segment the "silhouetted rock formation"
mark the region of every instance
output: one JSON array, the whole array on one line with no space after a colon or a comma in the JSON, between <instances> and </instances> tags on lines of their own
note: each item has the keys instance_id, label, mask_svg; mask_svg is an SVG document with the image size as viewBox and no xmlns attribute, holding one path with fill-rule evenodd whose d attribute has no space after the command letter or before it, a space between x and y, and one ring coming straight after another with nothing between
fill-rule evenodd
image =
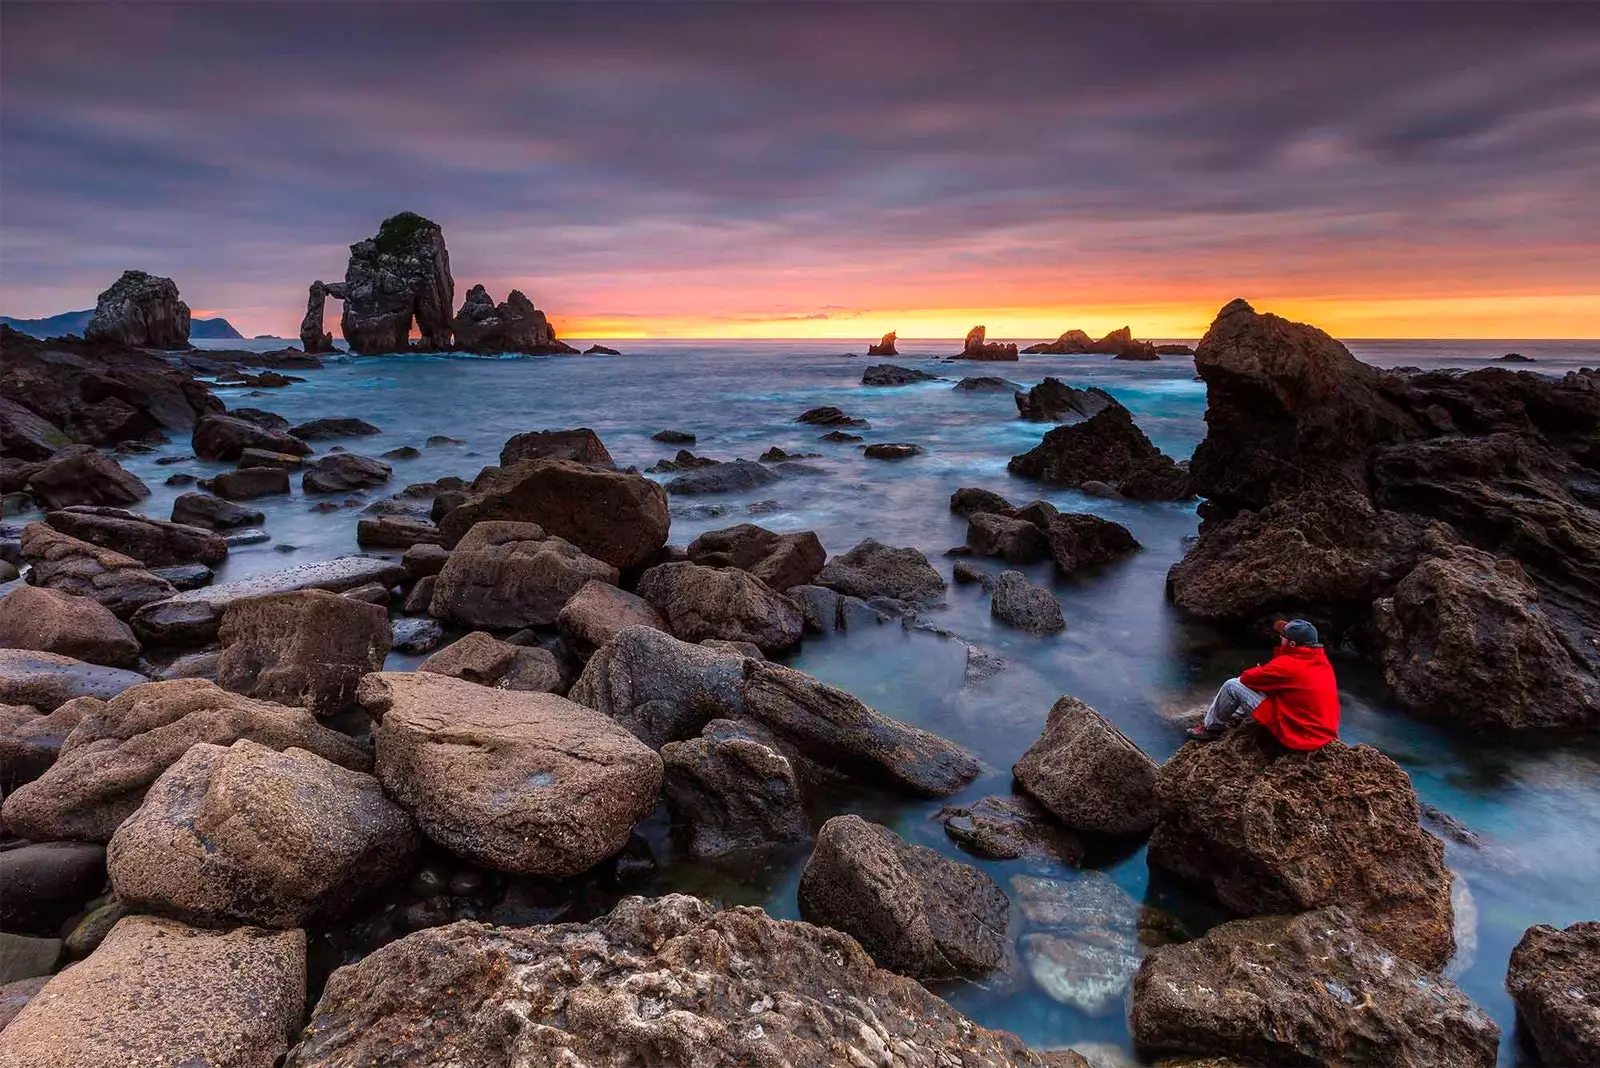
<instances>
[{"instance_id":1,"label":"silhouetted rock formation","mask_svg":"<svg viewBox=\"0 0 1600 1068\"><path fill-rule=\"evenodd\" d=\"M95 311L86 328L86 338L90 340L115 341L131 346L170 349L189 348L190 309L179 297L178 288L172 279L153 276L142 271L128 270L109 288L98 296Z\"/></svg>"},{"instance_id":2,"label":"silhouetted rock formation","mask_svg":"<svg viewBox=\"0 0 1600 1068\"><path fill-rule=\"evenodd\" d=\"M1060 421L1070 416L1091 417L1111 404L1117 403L1111 395L1098 387L1079 389L1070 386L1053 377L1048 377L1026 392L1018 390L1014 395L1020 418L1031 421Z\"/></svg>"},{"instance_id":3,"label":"silhouetted rock formation","mask_svg":"<svg viewBox=\"0 0 1600 1068\"><path fill-rule=\"evenodd\" d=\"M344 287L337 283L331 286L318 279L310 285L306 314L300 328L300 337L304 351L308 353L322 353L334 351L332 334L324 331L325 298L330 295L343 299Z\"/></svg>"},{"instance_id":4,"label":"silhouetted rock formation","mask_svg":"<svg viewBox=\"0 0 1600 1068\"><path fill-rule=\"evenodd\" d=\"M481 283L469 291L453 322L456 349L485 354L500 353L545 354L576 353L576 349L557 340L553 329L546 317L520 290L512 290L506 301L496 305Z\"/></svg>"},{"instance_id":5,"label":"silhouetted rock formation","mask_svg":"<svg viewBox=\"0 0 1600 1068\"><path fill-rule=\"evenodd\" d=\"M880 343L869 345L867 356L891 356L898 355L896 347L897 335L892 331L882 336Z\"/></svg>"},{"instance_id":6,"label":"silhouetted rock formation","mask_svg":"<svg viewBox=\"0 0 1600 1068\"><path fill-rule=\"evenodd\" d=\"M1052 354L1057 355L1096 354L1111 355L1118 359L1131 360L1153 360L1158 358L1159 349L1150 343L1133 339L1130 327L1125 326L1109 333L1099 340L1091 339L1087 333L1078 329L1066 331L1053 342L1035 344L1022 350L1026 354ZM1169 349L1173 346L1162 346Z\"/></svg>"},{"instance_id":7,"label":"silhouetted rock formation","mask_svg":"<svg viewBox=\"0 0 1600 1068\"><path fill-rule=\"evenodd\" d=\"M1018 359L1018 349L1016 343L986 342L986 328L980 325L975 327L967 334L962 352L954 359L962 359L986 361L1014 361Z\"/></svg>"},{"instance_id":8,"label":"silhouetted rock formation","mask_svg":"<svg viewBox=\"0 0 1600 1068\"><path fill-rule=\"evenodd\" d=\"M1107 395L1105 406L1088 420L1052 429L1034 449L1012 458L1007 467L1011 473L1051 483L1078 486L1091 482L1110 484L1125 496L1140 500L1181 500L1192 496L1188 471L1154 446L1134 422L1127 409Z\"/></svg>"},{"instance_id":9,"label":"silhouetted rock formation","mask_svg":"<svg viewBox=\"0 0 1600 1068\"><path fill-rule=\"evenodd\" d=\"M403 212L384 221L375 237L352 245L343 290L342 333L353 351L361 355L407 351L413 320L421 335L421 347L432 352L450 348L454 285L442 231L436 223L410 212ZM334 296L340 295L331 287L324 287Z\"/></svg>"}]
</instances>

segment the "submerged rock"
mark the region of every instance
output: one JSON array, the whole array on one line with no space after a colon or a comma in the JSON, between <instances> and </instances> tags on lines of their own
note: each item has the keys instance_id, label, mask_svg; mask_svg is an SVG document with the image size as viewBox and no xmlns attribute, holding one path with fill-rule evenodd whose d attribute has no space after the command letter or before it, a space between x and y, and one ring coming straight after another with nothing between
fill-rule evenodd
<instances>
[{"instance_id":1,"label":"submerged rock","mask_svg":"<svg viewBox=\"0 0 1600 1068\"><path fill-rule=\"evenodd\" d=\"M1012 771L1019 785L1068 827L1078 831L1105 834L1141 833L1150 830L1156 821L1158 765L1110 721L1083 702L1067 695L1056 702L1048 714L1043 734L1015 764Z\"/></svg>"},{"instance_id":2,"label":"submerged rock","mask_svg":"<svg viewBox=\"0 0 1600 1068\"><path fill-rule=\"evenodd\" d=\"M1009 880L1016 903L1030 930L1019 941L1021 956L1035 982L1053 999L1095 1017L1123 1005L1124 995L1139 966L1140 908L1126 892L1101 871L1085 871L1069 879L1015 875Z\"/></svg>"},{"instance_id":3,"label":"submerged rock","mask_svg":"<svg viewBox=\"0 0 1600 1068\"><path fill-rule=\"evenodd\" d=\"M189 347L190 309L179 297L179 289L172 279L155 276L136 270L126 270L113 285L98 295L95 309L85 329L85 339L93 341L112 341L131 346L165 349L185 349Z\"/></svg>"},{"instance_id":4,"label":"submerged rock","mask_svg":"<svg viewBox=\"0 0 1600 1068\"><path fill-rule=\"evenodd\" d=\"M744 492L780 481L780 475L754 461L737 459L727 462L715 462L698 466L666 483L666 491L671 494L682 495L717 493Z\"/></svg>"},{"instance_id":5,"label":"submerged rock","mask_svg":"<svg viewBox=\"0 0 1600 1068\"><path fill-rule=\"evenodd\" d=\"M809 840L810 823L802 804L800 782L793 764L770 734L751 724L719 719L709 722L698 737L661 746L660 754L665 768L663 796L676 821L686 829L690 854L703 858Z\"/></svg>"},{"instance_id":6,"label":"submerged rock","mask_svg":"<svg viewBox=\"0 0 1600 1068\"><path fill-rule=\"evenodd\" d=\"M1004 860L1025 858L1056 861L1075 866L1083 856L1084 844L1054 820L1046 810L1024 795L989 795L970 805L944 807L935 814L948 836L970 852L985 859Z\"/></svg>"},{"instance_id":7,"label":"submerged rock","mask_svg":"<svg viewBox=\"0 0 1600 1068\"><path fill-rule=\"evenodd\" d=\"M234 602L225 609L219 631L221 650L216 673L217 682L227 690L283 704L303 707L320 716L336 715L354 708L356 687L364 674L381 669L390 648L391 632L385 608L321 590L310 589L269 595Z\"/></svg>"},{"instance_id":8,"label":"submerged rock","mask_svg":"<svg viewBox=\"0 0 1600 1068\"><path fill-rule=\"evenodd\" d=\"M864 370L861 381L864 386L899 386L916 382L937 380L937 376L915 369L888 364L876 364L868 367ZM893 354L893 345L890 341L890 352L886 353L869 352L869 355L886 355Z\"/></svg>"},{"instance_id":9,"label":"submerged rock","mask_svg":"<svg viewBox=\"0 0 1600 1068\"><path fill-rule=\"evenodd\" d=\"M1577 922L1563 930L1542 924L1528 928L1512 953L1505 986L1516 1003L1518 1014L1546 1064L1589 1068L1600 1063L1600 921Z\"/></svg>"},{"instance_id":10,"label":"submerged rock","mask_svg":"<svg viewBox=\"0 0 1600 1068\"><path fill-rule=\"evenodd\" d=\"M868 458L887 460L896 460L907 459L924 453L923 447L909 443L875 443L865 447L863 453Z\"/></svg>"},{"instance_id":11,"label":"submerged rock","mask_svg":"<svg viewBox=\"0 0 1600 1068\"><path fill-rule=\"evenodd\" d=\"M313 420L293 426L289 431L294 437L307 441L323 440L333 438L375 435L381 433L381 428L356 417L328 417Z\"/></svg>"},{"instance_id":12,"label":"submerged rock","mask_svg":"<svg viewBox=\"0 0 1600 1068\"><path fill-rule=\"evenodd\" d=\"M832 426L867 427L871 425L865 420L851 417L836 406L824 406L808 410L796 418L796 422L816 426Z\"/></svg>"},{"instance_id":13,"label":"submerged rock","mask_svg":"<svg viewBox=\"0 0 1600 1068\"><path fill-rule=\"evenodd\" d=\"M1003 891L986 875L972 866L945 858L931 849L906 843L887 828L851 815L830 818L818 834L814 850L801 875L798 890L800 913L809 921L850 933L882 967L928 982L982 974L1000 965L1006 955L1009 903Z\"/></svg>"}]
</instances>

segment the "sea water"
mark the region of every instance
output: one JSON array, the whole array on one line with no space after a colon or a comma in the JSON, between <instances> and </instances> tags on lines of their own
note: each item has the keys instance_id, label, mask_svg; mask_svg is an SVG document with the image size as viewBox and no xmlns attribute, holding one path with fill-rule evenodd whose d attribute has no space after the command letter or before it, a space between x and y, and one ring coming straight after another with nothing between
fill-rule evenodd
<instances>
[{"instance_id":1,"label":"sea water","mask_svg":"<svg viewBox=\"0 0 1600 1068\"><path fill-rule=\"evenodd\" d=\"M1017 363L943 362L957 341L901 341L902 355L887 360L851 355L841 342L619 341L625 356L492 359L425 355L355 358L340 354L285 389L216 388L229 407L261 406L292 421L354 415L382 428L377 436L316 443L319 454L336 444L370 457L409 444L422 456L394 462L393 486L328 514L300 493L248 502L266 513L271 541L234 550L217 577L223 581L357 550L354 530L361 506L409 483L476 474L516 432L586 426L597 431L620 466L646 467L676 451L649 438L661 428L693 432L697 456L750 459L777 445L817 469L747 493L672 498L672 542L682 545L704 531L751 521L779 531L815 530L831 555L868 538L923 550L948 579L953 560L942 554L964 541L965 521L949 513L948 496L960 486L985 487L1020 503L1037 498L1124 524L1144 548L1130 559L1094 573L1063 580L1045 563L1020 569L1059 597L1068 625L1065 633L1040 639L995 623L981 589L952 584L943 607L921 614L935 630L890 624L807 640L788 662L901 719L966 745L983 762L984 774L954 798L927 802L864 790L818 800L815 818L855 810L915 842L979 866L1006 888L1015 874L1100 879L1056 865L983 861L959 851L932 816L942 805L1010 791L1010 766L1037 737L1052 701L1067 693L1089 702L1160 762L1180 747L1183 726L1222 680L1268 655L1180 618L1164 600L1164 577L1198 527L1193 505L1100 499L1011 477L1006 461L1037 443L1050 425L1021 421L1010 393L953 390L961 376L998 375L1027 388L1048 375L1115 394L1159 448L1182 460L1204 435L1205 388L1186 357L1126 363L1101 356L1025 356ZM1408 770L1422 799L1463 822L1481 838L1476 847L1448 841L1445 854L1457 880L1459 954L1449 973L1503 1028L1501 1064L1537 1064L1502 985L1509 954L1526 927L1600 918L1600 742L1545 746L1489 743L1410 719L1388 702L1370 667L1340 657L1345 741L1375 745ZM1097 1014L1059 1001L1020 963L1009 977L945 985L939 992L982 1024L1010 1029L1039 1047L1081 1045L1112 1061L1128 1054L1125 995ZM797 918L795 889L805 850L745 869L693 863L678 852L659 813L646 828L659 866L641 892L689 890L725 904L759 904L778 917ZM1481 367L1512 350L1538 361L1518 368L1556 374L1600 361L1595 342L1353 342L1355 354L1382 366ZM1182 888L1149 873L1143 847L1090 857L1090 867L1179 927L1195 934L1226 917ZM800 412L829 404L870 422L865 442L911 442L926 453L898 462L866 459L857 445L820 442L821 429L794 422ZM155 491L139 509L165 518L174 497L194 487L163 485L176 472L204 476L230 466L193 460L158 466L157 459L189 454L187 440L123 461ZM861 385L862 369L879 361L917 368L941 378L891 389ZM991 678L968 677L969 646L1006 662ZM208 347L276 348L275 342L207 342ZM390 667L411 668L420 658L394 655ZM424 446L436 434L463 444ZM1028 930L1017 914L1012 934Z\"/></svg>"}]
</instances>

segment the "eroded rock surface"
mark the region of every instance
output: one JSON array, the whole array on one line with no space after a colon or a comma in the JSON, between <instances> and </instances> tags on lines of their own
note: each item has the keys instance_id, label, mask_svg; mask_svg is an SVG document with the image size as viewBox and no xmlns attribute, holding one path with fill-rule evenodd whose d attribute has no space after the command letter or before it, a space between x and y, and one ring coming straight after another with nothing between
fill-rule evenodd
<instances>
[{"instance_id":1,"label":"eroded rock surface","mask_svg":"<svg viewBox=\"0 0 1600 1068\"><path fill-rule=\"evenodd\" d=\"M1541 924L1527 929L1512 954L1505 984L1517 1006L1518 1013L1546 1064L1589 1068L1600 1063L1600 922L1588 921L1573 924L1564 930Z\"/></svg>"},{"instance_id":2,"label":"eroded rock surface","mask_svg":"<svg viewBox=\"0 0 1600 1068\"><path fill-rule=\"evenodd\" d=\"M1013 766L1013 775L1024 790L1071 829L1102 834L1122 834L1146 832L1156 823L1158 765L1108 720L1082 701L1067 695L1055 703L1048 715L1043 734Z\"/></svg>"},{"instance_id":3,"label":"eroded rock surface","mask_svg":"<svg viewBox=\"0 0 1600 1068\"><path fill-rule=\"evenodd\" d=\"M530 626L553 625L566 602L593 579L613 585L620 579L616 568L534 524L522 522L488 521L477 523L458 542L435 581L429 611L434 617L470 627L512 630Z\"/></svg>"},{"instance_id":4,"label":"eroded rock surface","mask_svg":"<svg viewBox=\"0 0 1600 1068\"><path fill-rule=\"evenodd\" d=\"M136 270L126 270L109 288L98 295L95 310L85 330L86 340L113 341L132 346L165 349L185 349L189 347L190 309L179 297L179 289L172 279L155 276Z\"/></svg>"},{"instance_id":5,"label":"eroded rock surface","mask_svg":"<svg viewBox=\"0 0 1600 1068\"><path fill-rule=\"evenodd\" d=\"M219 631L221 653L217 665L217 682L226 689L252 697L305 708L323 717L353 709L356 688L363 674L381 669L393 638L385 608L321 590L302 590L236 601L225 609Z\"/></svg>"},{"instance_id":6,"label":"eroded rock surface","mask_svg":"<svg viewBox=\"0 0 1600 1068\"><path fill-rule=\"evenodd\" d=\"M773 737L753 724L713 719L695 739L663 745L660 752L665 768L663 796L676 821L686 829L690 853L700 858L809 840L811 826L802 804L801 787L797 770Z\"/></svg>"},{"instance_id":7,"label":"eroded rock surface","mask_svg":"<svg viewBox=\"0 0 1600 1068\"><path fill-rule=\"evenodd\" d=\"M689 642L708 638L752 643L769 655L782 652L799 643L803 630L803 618L799 606L748 572L735 567L713 568L683 561L658 565L645 572L638 582L638 594L664 615L672 633Z\"/></svg>"}]
</instances>

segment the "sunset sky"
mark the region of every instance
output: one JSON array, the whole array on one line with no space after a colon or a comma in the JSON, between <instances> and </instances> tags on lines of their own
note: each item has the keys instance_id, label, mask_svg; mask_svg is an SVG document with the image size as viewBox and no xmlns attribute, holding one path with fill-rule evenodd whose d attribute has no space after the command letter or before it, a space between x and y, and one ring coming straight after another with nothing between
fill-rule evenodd
<instances>
[{"instance_id":1,"label":"sunset sky","mask_svg":"<svg viewBox=\"0 0 1600 1068\"><path fill-rule=\"evenodd\" d=\"M172 276L196 314L224 314L244 333L296 334L310 280L342 278L348 247L397 210L416 210L444 226L459 299L479 281L498 299L517 286L548 312L563 336L936 337L985 323L992 338L1042 339L1076 326L1097 334L1128 322L1141 337L1195 337L1233 296L1351 337L1598 337L1600 326L1600 4L913 4L480 4L6 3L0 7L0 313L31 318L84 307L126 267Z\"/></svg>"}]
</instances>

